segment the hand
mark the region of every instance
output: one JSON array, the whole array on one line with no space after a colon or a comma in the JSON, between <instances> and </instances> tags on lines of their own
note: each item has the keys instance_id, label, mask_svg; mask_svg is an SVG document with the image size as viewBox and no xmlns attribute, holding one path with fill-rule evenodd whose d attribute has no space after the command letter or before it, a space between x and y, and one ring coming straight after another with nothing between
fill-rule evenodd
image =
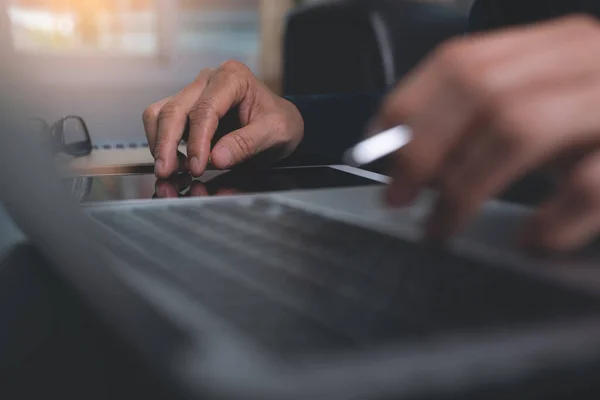
<instances>
[{"instance_id":1,"label":"hand","mask_svg":"<svg viewBox=\"0 0 600 400\"><path fill-rule=\"evenodd\" d=\"M445 43L393 91L384 102L374 125L381 129L405 123L414 131L413 141L396 153L394 179L387 192L388 201L394 205L407 205L426 184L439 190L439 196L426 228L428 236L443 240L459 231L476 213L486 199L497 195L513 181L537 168L551 165L559 171L560 186L554 197L540 207L523 232L523 244L544 250L569 251L583 246L600 231L600 56L600 26L594 18L575 16L529 27L523 27L486 35L461 38Z\"/></svg>"},{"instance_id":2,"label":"hand","mask_svg":"<svg viewBox=\"0 0 600 400\"><path fill-rule=\"evenodd\" d=\"M143 118L144 126L150 149L155 159L155 172L158 178L167 178L179 170L189 169L193 176L199 176L204 173L210 156L212 164L218 169L227 169L258 154L267 152L275 158L283 158L291 154L302 140L304 127L303 120L299 112L293 104L273 93L253 75L247 67L235 61L227 61L218 68L203 70L193 82L176 95L162 100L150 106L144 111ZM240 126L220 139L211 151L211 141L222 118L232 109L238 110ZM187 140L187 159L177 151L179 143L183 139L187 124L189 124L189 136Z\"/></svg>"}]
</instances>

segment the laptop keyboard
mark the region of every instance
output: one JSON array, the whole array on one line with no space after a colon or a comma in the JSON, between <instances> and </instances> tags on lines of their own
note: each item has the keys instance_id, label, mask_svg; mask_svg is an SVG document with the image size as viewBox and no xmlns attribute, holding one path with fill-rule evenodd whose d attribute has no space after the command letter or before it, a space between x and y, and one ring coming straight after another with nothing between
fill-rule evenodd
<instances>
[{"instance_id":1,"label":"laptop keyboard","mask_svg":"<svg viewBox=\"0 0 600 400\"><path fill-rule=\"evenodd\" d=\"M110 247L116 255L148 273L152 272L172 281L196 298L207 308L274 352L287 355L319 351L342 351L410 339L422 339L437 335L486 329L503 328L539 321L566 318L597 310L596 300L510 271L474 261L438 248L431 248L329 218L271 200L261 199L249 204L234 201L129 210L93 210L91 215L113 234Z\"/></svg>"}]
</instances>

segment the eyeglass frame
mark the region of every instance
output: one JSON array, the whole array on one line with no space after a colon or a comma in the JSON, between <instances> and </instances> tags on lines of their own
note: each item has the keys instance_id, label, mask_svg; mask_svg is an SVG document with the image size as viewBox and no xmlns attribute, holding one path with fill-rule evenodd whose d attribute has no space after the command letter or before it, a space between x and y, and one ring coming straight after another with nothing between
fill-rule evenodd
<instances>
[{"instance_id":1,"label":"eyeglass frame","mask_svg":"<svg viewBox=\"0 0 600 400\"><path fill-rule=\"evenodd\" d=\"M49 139L52 150L57 153L61 152L76 157L81 157L91 154L93 147L88 127L83 118L76 115L68 115L61 118L52 124L48 124L46 120L42 118L32 118L36 121L41 122L49 135ZM67 145L65 141L64 133L65 129L65 122L69 120L76 120L81 124L85 138L84 140Z\"/></svg>"}]
</instances>

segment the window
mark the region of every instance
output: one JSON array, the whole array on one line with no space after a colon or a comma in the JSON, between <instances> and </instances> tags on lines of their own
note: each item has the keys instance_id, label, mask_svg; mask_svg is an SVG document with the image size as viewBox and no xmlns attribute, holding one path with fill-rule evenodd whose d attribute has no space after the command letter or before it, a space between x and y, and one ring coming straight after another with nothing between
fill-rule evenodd
<instances>
[{"instance_id":1,"label":"window","mask_svg":"<svg viewBox=\"0 0 600 400\"><path fill-rule=\"evenodd\" d=\"M10 0L8 8L8 14L11 22L14 48L19 52L32 53L105 53L156 54L158 41L157 28L157 12L154 0Z\"/></svg>"},{"instance_id":2,"label":"window","mask_svg":"<svg viewBox=\"0 0 600 400\"><path fill-rule=\"evenodd\" d=\"M222 59L235 59L250 64L255 64L259 48L260 23L259 8L259 0L179 0L176 44L178 53L183 55L196 54L209 54Z\"/></svg>"},{"instance_id":3,"label":"window","mask_svg":"<svg viewBox=\"0 0 600 400\"><path fill-rule=\"evenodd\" d=\"M227 59L235 59L247 64L253 71L258 69L260 26L260 0L8 0L8 13L11 23L13 47L36 72L40 79L71 82L142 81L159 81L188 82L203 68L216 66Z\"/></svg>"},{"instance_id":4,"label":"window","mask_svg":"<svg viewBox=\"0 0 600 400\"><path fill-rule=\"evenodd\" d=\"M179 5L178 38L178 49L184 53L193 53L206 50L213 51L238 51L242 52L255 51L258 43L259 25L259 0L234 0L226 1L220 0L216 1L180 0Z\"/></svg>"}]
</instances>

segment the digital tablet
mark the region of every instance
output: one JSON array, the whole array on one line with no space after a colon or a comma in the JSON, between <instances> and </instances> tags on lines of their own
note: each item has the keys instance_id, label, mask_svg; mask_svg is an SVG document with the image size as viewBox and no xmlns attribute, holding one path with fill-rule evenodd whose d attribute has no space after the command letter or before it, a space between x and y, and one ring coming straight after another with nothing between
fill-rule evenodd
<instances>
[{"instance_id":1,"label":"digital tablet","mask_svg":"<svg viewBox=\"0 0 600 400\"><path fill-rule=\"evenodd\" d=\"M72 191L78 200L83 203L110 201L202 196L218 196L257 193L359 186L383 184L387 182L387 177L367 171L347 166L317 166L306 167L259 169L240 169L228 171L209 171L200 178L194 179L188 174L178 174L167 180L157 180L153 174L132 174L91 176L74 179L70 183Z\"/></svg>"}]
</instances>

